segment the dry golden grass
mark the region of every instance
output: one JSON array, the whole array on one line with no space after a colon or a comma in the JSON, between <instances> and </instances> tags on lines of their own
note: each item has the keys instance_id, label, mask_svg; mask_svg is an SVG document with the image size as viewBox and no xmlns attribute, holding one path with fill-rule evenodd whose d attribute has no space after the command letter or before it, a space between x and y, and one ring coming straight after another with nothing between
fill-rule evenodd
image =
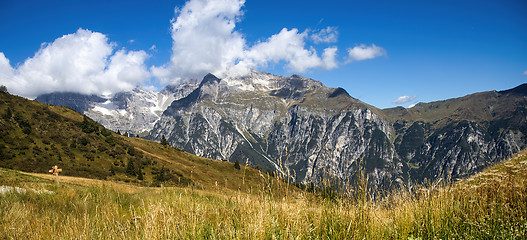
<instances>
[{"instance_id":1,"label":"dry golden grass","mask_svg":"<svg viewBox=\"0 0 527 240\"><path fill-rule=\"evenodd\" d=\"M29 191L25 194L11 193L0 195L0 239L259 239L511 239L524 239L527 234L527 158L524 152L511 160L491 168L469 179L454 184L424 188L416 192L398 191L381 200L373 201L366 195L349 198L323 198L319 195L297 190L263 175L258 189L229 190L222 187L201 190L189 188L153 188L89 179L61 177L61 185L57 188L52 175L33 174L29 175L0 169L0 185L20 186L30 188L52 190L55 194L39 194Z\"/></svg>"}]
</instances>

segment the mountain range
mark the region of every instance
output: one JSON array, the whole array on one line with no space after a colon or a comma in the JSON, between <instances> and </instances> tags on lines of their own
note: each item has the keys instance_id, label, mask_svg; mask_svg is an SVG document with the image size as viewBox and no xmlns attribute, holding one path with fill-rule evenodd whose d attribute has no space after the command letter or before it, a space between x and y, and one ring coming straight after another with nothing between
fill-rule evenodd
<instances>
[{"instance_id":1,"label":"mountain range","mask_svg":"<svg viewBox=\"0 0 527 240\"><path fill-rule=\"evenodd\" d=\"M41 103L0 91L0 172L0 178L5 177L5 168L47 175L50 168L55 165L62 169L61 175L108 180L108 184L112 185L112 181L129 182L143 186L159 187L160 185L186 187L201 189L231 191L258 189L263 185L262 178L270 183L277 184L276 179L263 174L253 168L224 161L220 161L198 157L175 148L155 142L135 137L126 137L111 131L87 117L69 108ZM14 184L18 178L4 183Z\"/></svg>"},{"instance_id":2,"label":"mountain range","mask_svg":"<svg viewBox=\"0 0 527 240\"><path fill-rule=\"evenodd\" d=\"M491 91L472 94L464 97L429 103L420 103L411 108L379 109L353 98L343 88L330 88L317 81L296 75L286 77L255 71L243 76L229 76L221 79L209 73L201 82L192 79L176 85L171 85L159 92L144 90L140 88L110 96L90 96L68 93L53 93L37 97L37 101L70 107L87 115L110 129L128 132L158 141L165 137L169 144L193 154L209 158L243 162L263 170L269 169L280 173L297 182L319 184L326 180L344 183L353 181L361 173L366 173L371 184L376 188L387 188L397 185L408 185L441 179L453 180L471 175L490 165L508 158L525 147L527 143L527 83L506 91Z\"/></svg>"},{"instance_id":3,"label":"mountain range","mask_svg":"<svg viewBox=\"0 0 527 240\"><path fill-rule=\"evenodd\" d=\"M180 82L177 86L167 86L161 92L149 91L139 87L127 92L120 92L113 95L102 96L92 95L86 95L69 92L63 92L51 93L38 96L35 100L49 104L63 106L71 108L76 111L86 115L112 130L117 131L130 133L136 135L144 135L153 128L154 124L160 117L165 109L175 100L185 96L197 87L198 82L192 79Z\"/></svg>"}]
</instances>

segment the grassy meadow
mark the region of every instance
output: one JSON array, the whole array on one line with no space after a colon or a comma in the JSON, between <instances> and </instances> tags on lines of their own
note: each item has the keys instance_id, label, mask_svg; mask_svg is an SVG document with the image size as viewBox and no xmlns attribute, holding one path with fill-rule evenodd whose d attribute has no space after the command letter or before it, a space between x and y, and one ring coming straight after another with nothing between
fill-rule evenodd
<instances>
[{"instance_id":1,"label":"grassy meadow","mask_svg":"<svg viewBox=\"0 0 527 240\"><path fill-rule=\"evenodd\" d=\"M260 175L260 185L236 190L223 187L201 189L188 187L171 187L157 188L128 183L72 177L61 177L58 187L52 175L24 173L0 168L0 186L20 187L26 192L8 191L0 194L0 239L524 239L527 234L527 152L524 151L513 158L472 177L453 184L432 184L428 187L410 192L402 189L381 200L373 200L363 193L350 198L340 197L325 197L321 194L304 191L270 177L265 174Z\"/></svg>"}]
</instances>

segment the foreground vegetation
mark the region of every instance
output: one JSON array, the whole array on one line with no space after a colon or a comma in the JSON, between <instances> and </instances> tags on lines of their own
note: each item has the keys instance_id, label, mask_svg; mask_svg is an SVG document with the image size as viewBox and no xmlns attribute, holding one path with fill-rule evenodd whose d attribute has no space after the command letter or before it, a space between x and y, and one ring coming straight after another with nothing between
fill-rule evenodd
<instances>
[{"instance_id":1,"label":"foreground vegetation","mask_svg":"<svg viewBox=\"0 0 527 240\"><path fill-rule=\"evenodd\" d=\"M266 175L261 175L260 187L231 190L221 187L215 189L199 190L188 187L154 188L108 181L70 177L63 177L58 187L52 176L34 174L30 175L0 168L0 186L21 187L25 192L10 191L0 194L0 239L233 239L439 239L523 239L527 234L527 154L523 152L512 159L489 169L471 178L455 184L423 188L412 193L401 190L381 200L374 201L365 194L359 194L350 198L324 197L320 194L301 191L289 185L278 182Z\"/></svg>"}]
</instances>

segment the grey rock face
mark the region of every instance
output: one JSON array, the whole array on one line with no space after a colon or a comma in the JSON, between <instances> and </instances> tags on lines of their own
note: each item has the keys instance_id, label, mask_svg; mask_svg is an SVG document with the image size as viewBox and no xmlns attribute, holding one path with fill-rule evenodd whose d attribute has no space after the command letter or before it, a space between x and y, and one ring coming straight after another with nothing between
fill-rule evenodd
<instances>
[{"instance_id":1,"label":"grey rock face","mask_svg":"<svg viewBox=\"0 0 527 240\"><path fill-rule=\"evenodd\" d=\"M498 133L494 132L488 127L474 121L463 120L454 122L442 128L434 130L429 129L423 122L415 122L406 133L398 149L401 158L408 161L412 167L411 170L414 179L423 181L430 180L435 180L441 178L449 180L469 176L496 162L509 158L513 155L526 147L526 140L525 133L517 130L505 129L501 129Z\"/></svg>"},{"instance_id":2,"label":"grey rock face","mask_svg":"<svg viewBox=\"0 0 527 240\"><path fill-rule=\"evenodd\" d=\"M253 72L249 77L220 79L208 74L198 88L186 97L172 103L150 133L149 138L159 140L164 134L170 144L197 155L217 159L238 160L243 163L279 171L289 176L296 181L305 183L318 182L325 178L330 177L342 181L352 181L360 166L365 167L370 179L377 186L386 185L390 182L401 181L402 166L396 158L395 149L389 139L392 131L390 123L371 111L367 106L352 98L341 89L333 89L325 87L319 82L294 75L287 78L264 73ZM361 159L362 165L357 164Z\"/></svg>"},{"instance_id":3,"label":"grey rock face","mask_svg":"<svg viewBox=\"0 0 527 240\"><path fill-rule=\"evenodd\" d=\"M197 81L193 80L187 80L176 86L168 86L160 92L143 90L145 89L138 87L128 92L123 92L117 93L112 96L105 96L85 95L73 93L55 93L39 96L36 100L49 104L65 106L72 108L88 116L111 130L132 133L138 135L145 134L152 129L156 121L158 121L164 110L175 100L186 96L198 86Z\"/></svg>"},{"instance_id":4,"label":"grey rock face","mask_svg":"<svg viewBox=\"0 0 527 240\"><path fill-rule=\"evenodd\" d=\"M465 101L481 102L486 94L475 94L476 100L464 99L443 103L420 104L425 110L409 111L405 109L391 110L398 116L406 117L404 124L385 111L367 105L349 96L345 90L328 88L319 82L298 76L284 77L254 71L246 76L220 79L208 74L197 89L184 98L173 102L163 114L147 137L158 141L164 134L171 145L201 156L217 159L236 160L266 169L276 170L297 182L316 183L329 179L340 182L353 182L361 172L366 173L371 185L377 188L387 188L402 183L423 182L440 178L453 179L470 175L493 163L506 159L526 146L526 119L526 102L521 100L522 89L489 94L499 99L488 100L491 104L507 99L504 94L520 95L517 109L500 117L498 113L489 113L486 106L481 112L473 107L463 108ZM434 112L442 106L456 106L451 115L441 115ZM419 111L434 115L437 120L427 122L414 119L425 118L418 115ZM496 117L490 121L484 120L487 115Z\"/></svg>"},{"instance_id":5,"label":"grey rock face","mask_svg":"<svg viewBox=\"0 0 527 240\"><path fill-rule=\"evenodd\" d=\"M393 125L396 130L397 137L394 142L399 156L403 162L407 162L410 175L416 181L433 181L440 178L450 180L464 177L474 174L488 166L506 159L523 149L527 146L527 83L512 89L498 92L494 91L478 93L459 98L429 103L420 103L415 108L407 109L390 109L385 111L398 113L390 115L399 118ZM419 119L416 121L407 121L413 119Z\"/></svg>"},{"instance_id":6,"label":"grey rock face","mask_svg":"<svg viewBox=\"0 0 527 240\"><path fill-rule=\"evenodd\" d=\"M313 182L319 182L328 177L344 181L351 181L359 170L359 166L363 166L371 181L377 186L385 185L392 181L402 180L402 168L395 156L395 150L388 137L390 135L388 123L369 110L359 107L339 112L313 113L309 108L294 106L289 109L287 116L278 123L269 136L267 153L274 159L286 159L285 164L297 174L296 180L304 183ZM360 160L363 165L358 165Z\"/></svg>"},{"instance_id":7,"label":"grey rock face","mask_svg":"<svg viewBox=\"0 0 527 240\"><path fill-rule=\"evenodd\" d=\"M97 103L101 103L105 101L105 99L101 97L94 95L85 95L77 93L65 92L55 93L45 94L37 97L35 100L45 103L54 105L58 105L68 107L78 112L83 113L90 108L93 104Z\"/></svg>"}]
</instances>

